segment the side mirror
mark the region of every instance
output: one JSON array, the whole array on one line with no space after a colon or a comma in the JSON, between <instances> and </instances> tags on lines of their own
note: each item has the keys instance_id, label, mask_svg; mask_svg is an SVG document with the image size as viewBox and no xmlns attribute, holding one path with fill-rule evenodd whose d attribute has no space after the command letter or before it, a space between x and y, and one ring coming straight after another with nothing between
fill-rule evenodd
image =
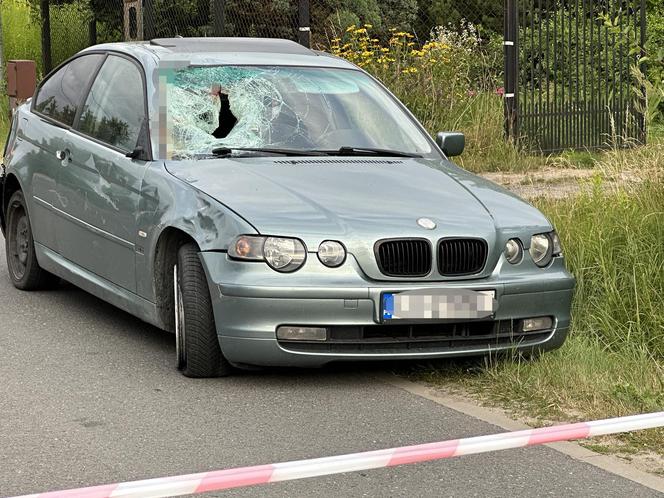
<instances>
[{"instance_id":1,"label":"side mirror","mask_svg":"<svg viewBox=\"0 0 664 498\"><path fill-rule=\"evenodd\" d=\"M465 137L463 133L459 132L439 132L436 137L436 143L447 157L459 156L463 153L465 146Z\"/></svg>"},{"instance_id":2,"label":"side mirror","mask_svg":"<svg viewBox=\"0 0 664 498\"><path fill-rule=\"evenodd\" d=\"M125 156L132 159L142 159L144 154L144 148L141 146L136 146L133 151L126 153Z\"/></svg>"}]
</instances>

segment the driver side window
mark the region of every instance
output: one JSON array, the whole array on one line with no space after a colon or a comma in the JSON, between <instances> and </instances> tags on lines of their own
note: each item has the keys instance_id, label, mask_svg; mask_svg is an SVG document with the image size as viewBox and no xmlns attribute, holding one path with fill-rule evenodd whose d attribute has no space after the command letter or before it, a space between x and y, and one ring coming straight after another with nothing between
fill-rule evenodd
<instances>
[{"instance_id":1,"label":"driver side window","mask_svg":"<svg viewBox=\"0 0 664 498\"><path fill-rule=\"evenodd\" d=\"M122 57L110 55L104 63L97 76L92 86L85 102L78 126L79 131L105 143L131 153L137 144L145 118L145 107L143 85L140 71L134 63Z\"/></svg>"}]
</instances>

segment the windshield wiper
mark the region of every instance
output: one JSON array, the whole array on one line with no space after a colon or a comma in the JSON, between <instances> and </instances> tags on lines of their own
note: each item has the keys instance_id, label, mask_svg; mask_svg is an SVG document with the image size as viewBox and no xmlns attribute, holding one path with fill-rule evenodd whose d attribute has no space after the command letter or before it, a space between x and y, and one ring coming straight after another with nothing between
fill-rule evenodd
<instances>
[{"instance_id":1,"label":"windshield wiper","mask_svg":"<svg viewBox=\"0 0 664 498\"><path fill-rule=\"evenodd\" d=\"M292 149L272 148L260 148L238 147L219 147L212 149L211 153L216 156L225 157L229 157L236 151L244 151L275 154L290 156L315 156L326 155L321 151L316 151Z\"/></svg>"},{"instance_id":2,"label":"windshield wiper","mask_svg":"<svg viewBox=\"0 0 664 498\"><path fill-rule=\"evenodd\" d=\"M343 146L336 150L319 150L314 152L323 153L327 155L336 156L376 156L399 157L407 157L418 158L423 156L417 154L395 150L365 147Z\"/></svg>"}]
</instances>

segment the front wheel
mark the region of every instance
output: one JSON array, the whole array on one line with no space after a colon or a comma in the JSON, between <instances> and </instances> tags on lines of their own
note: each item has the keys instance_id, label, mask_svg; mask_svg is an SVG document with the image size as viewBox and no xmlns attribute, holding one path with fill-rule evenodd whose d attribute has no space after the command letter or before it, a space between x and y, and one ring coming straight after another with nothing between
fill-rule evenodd
<instances>
[{"instance_id":1,"label":"front wheel","mask_svg":"<svg viewBox=\"0 0 664 498\"><path fill-rule=\"evenodd\" d=\"M21 191L16 191L10 198L7 210L6 249L6 256L9 273L12 282L15 287L22 290L33 290L52 287L58 283L58 277L42 269L38 264L32 231L24 196Z\"/></svg>"},{"instance_id":2,"label":"front wheel","mask_svg":"<svg viewBox=\"0 0 664 498\"><path fill-rule=\"evenodd\" d=\"M231 373L232 367L223 355L219 343L207 280L200 261L198 247L191 242L182 246L178 251L177 264L174 269L174 297L177 367L188 377L200 378L225 376Z\"/></svg>"}]
</instances>

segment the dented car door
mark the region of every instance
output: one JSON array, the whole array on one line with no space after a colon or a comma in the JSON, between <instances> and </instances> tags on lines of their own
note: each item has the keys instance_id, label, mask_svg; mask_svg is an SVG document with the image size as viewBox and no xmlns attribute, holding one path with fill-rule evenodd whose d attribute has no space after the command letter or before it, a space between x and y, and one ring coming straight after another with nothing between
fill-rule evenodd
<instances>
[{"instance_id":1,"label":"dented car door","mask_svg":"<svg viewBox=\"0 0 664 498\"><path fill-rule=\"evenodd\" d=\"M137 149L145 120L144 88L139 67L128 58L109 55L95 78L74 128L69 134L69 154L67 165L62 168L58 181L57 208L67 214L58 232L58 245L62 255L78 265L132 292L136 291L135 265L136 217L140 194L140 186L147 163L139 153L131 154Z\"/></svg>"}]
</instances>

